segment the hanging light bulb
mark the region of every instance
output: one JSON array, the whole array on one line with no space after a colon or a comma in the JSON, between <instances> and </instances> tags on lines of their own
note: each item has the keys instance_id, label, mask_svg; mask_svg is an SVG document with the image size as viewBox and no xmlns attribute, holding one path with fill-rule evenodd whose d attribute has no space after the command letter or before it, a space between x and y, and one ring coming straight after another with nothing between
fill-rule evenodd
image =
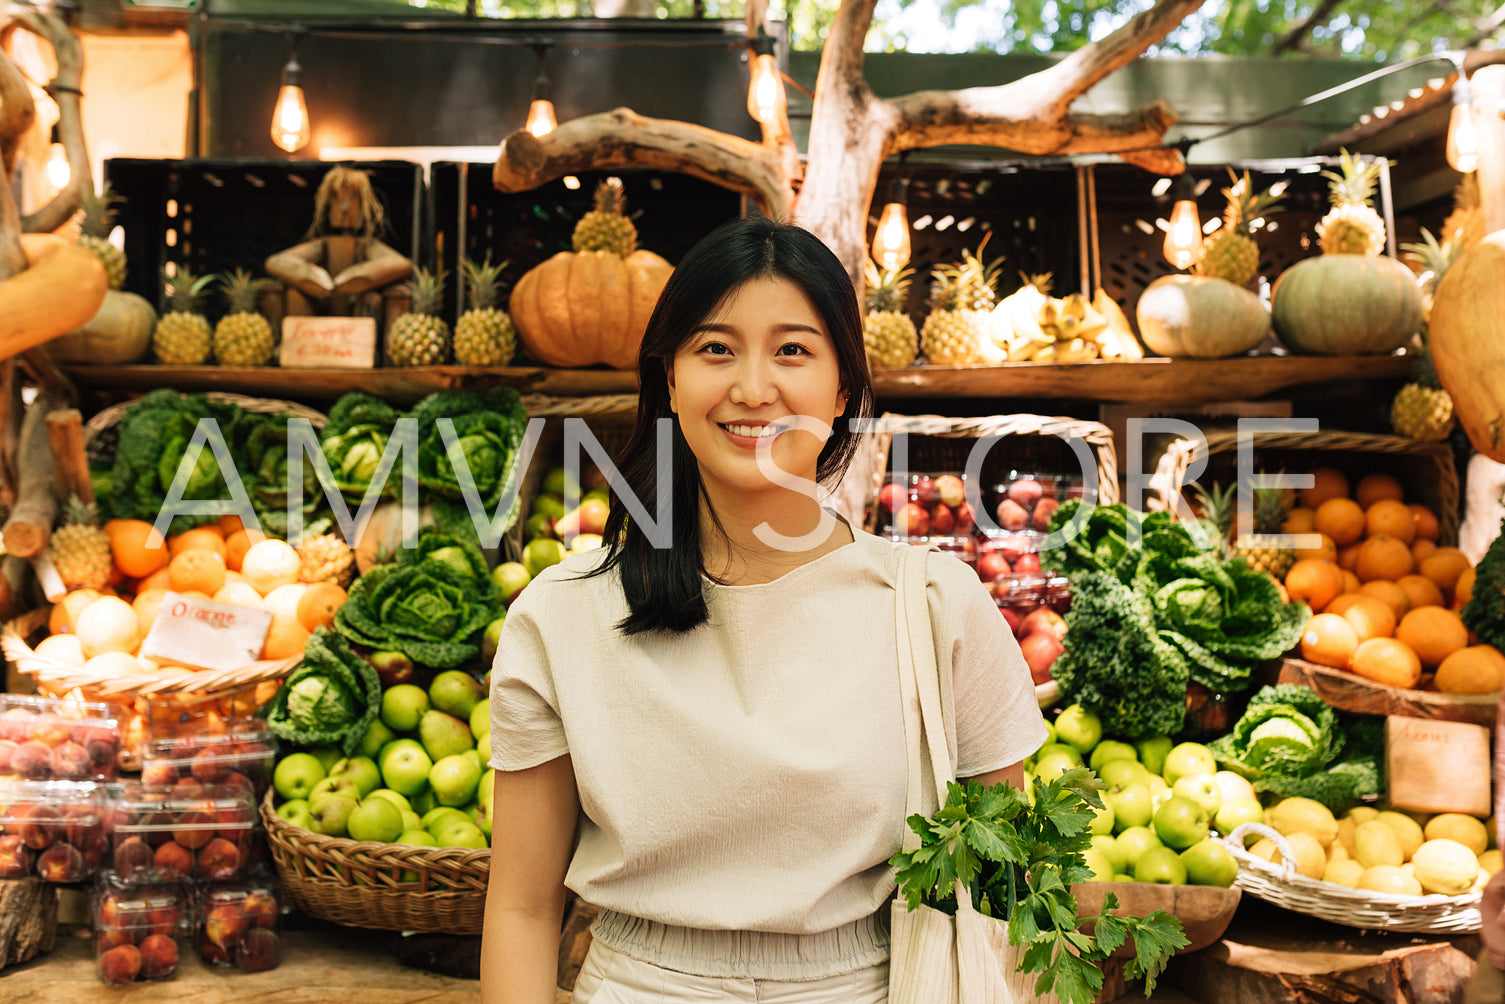
<instances>
[{"instance_id":1,"label":"hanging light bulb","mask_svg":"<svg viewBox=\"0 0 1505 1004\"><path fill-rule=\"evenodd\" d=\"M301 82L301 67L297 59L297 41L295 36L289 36L290 48L290 57L283 69L281 86L275 107L271 128L271 137L278 147L290 154L305 147L311 139L310 119Z\"/></svg>"},{"instance_id":2,"label":"hanging light bulb","mask_svg":"<svg viewBox=\"0 0 1505 1004\"><path fill-rule=\"evenodd\" d=\"M780 120L785 109L786 99L782 80L775 56L775 42L761 23L756 37L751 43L750 79L748 94L748 110L751 117L764 125L772 126Z\"/></svg>"},{"instance_id":3,"label":"hanging light bulb","mask_svg":"<svg viewBox=\"0 0 1505 1004\"><path fill-rule=\"evenodd\" d=\"M554 107L551 98L552 87L551 82L544 72L544 61L548 46L539 45L534 47L538 58L538 71L532 85L530 106L524 128L535 137L542 137L553 131L558 124Z\"/></svg>"},{"instance_id":4,"label":"hanging light bulb","mask_svg":"<svg viewBox=\"0 0 1505 1004\"><path fill-rule=\"evenodd\" d=\"M1163 247L1164 257L1178 269L1190 268L1203 254L1202 228L1196 205L1194 183L1189 170L1183 172L1177 184L1176 200L1170 218Z\"/></svg>"},{"instance_id":5,"label":"hanging light bulb","mask_svg":"<svg viewBox=\"0 0 1505 1004\"><path fill-rule=\"evenodd\" d=\"M890 272L901 268L910 260L911 250L910 226L907 216L907 182L902 176L902 163L900 173L893 181L889 201L882 210L873 238L871 252L874 260L882 270Z\"/></svg>"},{"instance_id":6,"label":"hanging light bulb","mask_svg":"<svg viewBox=\"0 0 1505 1004\"><path fill-rule=\"evenodd\" d=\"M58 125L54 124L51 130L49 159L46 164L46 172L49 182L54 190L60 191L67 187L71 179L71 169L67 159L66 152L60 138Z\"/></svg>"},{"instance_id":7,"label":"hanging light bulb","mask_svg":"<svg viewBox=\"0 0 1505 1004\"><path fill-rule=\"evenodd\" d=\"M1460 70L1458 79L1453 88L1453 102L1446 143L1446 159L1449 165L1461 173L1469 173L1475 171L1478 165L1479 136L1471 96L1470 85Z\"/></svg>"}]
</instances>

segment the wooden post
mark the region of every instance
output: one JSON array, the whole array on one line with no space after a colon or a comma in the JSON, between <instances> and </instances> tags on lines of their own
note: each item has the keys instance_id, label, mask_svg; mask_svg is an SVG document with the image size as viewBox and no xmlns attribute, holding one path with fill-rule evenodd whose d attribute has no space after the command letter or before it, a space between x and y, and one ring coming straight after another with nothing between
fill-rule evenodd
<instances>
[{"instance_id":1,"label":"wooden post","mask_svg":"<svg viewBox=\"0 0 1505 1004\"><path fill-rule=\"evenodd\" d=\"M55 888L49 883L36 878L0 880L0 969L31 960L37 955L51 951L55 943L57 920L57 897Z\"/></svg>"},{"instance_id":2,"label":"wooden post","mask_svg":"<svg viewBox=\"0 0 1505 1004\"><path fill-rule=\"evenodd\" d=\"M85 448L81 413L75 408L55 410L46 416L47 431L54 463L56 483L60 496L65 498L76 494L85 504L95 501Z\"/></svg>"},{"instance_id":3,"label":"wooden post","mask_svg":"<svg viewBox=\"0 0 1505 1004\"><path fill-rule=\"evenodd\" d=\"M1505 65L1494 64L1478 67L1469 78L1479 139L1478 178L1485 234L1505 228L1505 122L1498 113L1505 104Z\"/></svg>"},{"instance_id":4,"label":"wooden post","mask_svg":"<svg viewBox=\"0 0 1505 1004\"><path fill-rule=\"evenodd\" d=\"M27 409L21 427L21 436L15 465L16 483L16 501L2 531L7 552L23 558L34 558L46 549L58 512L53 461L45 416L64 403L44 390Z\"/></svg>"}]
</instances>

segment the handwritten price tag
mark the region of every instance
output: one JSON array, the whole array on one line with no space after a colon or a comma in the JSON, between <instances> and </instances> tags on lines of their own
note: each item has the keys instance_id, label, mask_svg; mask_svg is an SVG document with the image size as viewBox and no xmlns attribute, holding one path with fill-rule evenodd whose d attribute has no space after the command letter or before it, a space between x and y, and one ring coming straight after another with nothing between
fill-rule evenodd
<instances>
[{"instance_id":1,"label":"handwritten price tag","mask_svg":"<svg viewBox=\"0 0 1505 1004\"><path fill-rule=\"evenodd\" d=\"M261 652L273 617L270 611L231 604L219 603L167 592L163 598L156 618L142 645L142 656L206 669L223 670L238 668L256 660Z\"/></svg>"},{"instance_id":2,"label":"handwritten price tag","mask_svg":"<svg viewBox=\"0 0 1505 1004\"><path fill-rule=\"evenodd\" d=\"M290 316L283 319L282 336L279 359L281 366L292 368L371 368L375 365L376 323L373 317L330 317Z\"/></svg>"},{"instance_id":3,"label":"handwritten price tag","mask_svg":"<svg viewBox=\"0 0 1505 1004\"><path fill-rule=\"evenodd\" d=\"M1386 770L1389 802L1397 808L1429 813L1456 812L1483 817L1490 815L1491 776L1490 733L1486 727L1472 724L1392 716L1386 719Z\"/></svg>"}]
</instances>

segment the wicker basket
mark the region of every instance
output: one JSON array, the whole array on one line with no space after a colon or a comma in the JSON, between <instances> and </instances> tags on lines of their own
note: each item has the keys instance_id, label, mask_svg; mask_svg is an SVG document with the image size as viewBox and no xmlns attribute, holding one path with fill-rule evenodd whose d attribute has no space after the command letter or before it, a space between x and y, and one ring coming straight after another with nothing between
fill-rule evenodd
<instances>
[{"instance_id":1,"label":"wicker basket","mask_svg":"<svg viewBox=\"0 0 1505 1004\"><path fill-rule=\"evenodd\" d=\"M1255 471L1296 473L1324 466L1341 470L1352 484L1367 473L1386 472L1395 475L1407 492L1407 501L1425 504L1438 515L1441 544L1456 545L1460 520L1459 478L1451 448L1445 443L1423 443L1403 437L1333 431L1305 433L1244 433L1253 445ZM1215 429L1204 432L1205 445L1184 439L1175 440L1161 457L1150 483L1150 507L1164 509L1171 507L1174 495L1185 486L1189 469L1206 461L1206 467L1196 480L1229 483L1237 478L1237 454L1241 433L1230 429Z\"/></svg>"},{"instance_id":2,"label":"wicker basket","mask_svg":"<svg viewBox=\"0 0 1505 1004\"><path fill-rule=\"evenodd\" d=\"M1414 896L1373 892L1308 878L1296 869L1292 850L1280 832L1259 823L1245 823L1235 828L1223 841L1239 866L1238 884L1250 895L1287 909L1350 927L1374 930L1455 934L1476 933L1481 927L1480 891L1473 891L1457 896L1432 895ZM1244 847L1245 837L1251 835L1270 838L1280 850L1283 864L1276 865L1250 854Z\"/></svg>"},{"instance_id":3,"label":"wicker basket","mask_svg":"<svg viewBox=\"0 0 1505 1004\"><path fill-rule=\"evenodd\" d=\"M327 837L293 825L276 814L273 807L274 791L266 792L260 811L279 879L290 900L303 911L327 921L360 928L454 934L478 934L482 928L490 855L490 849L438 848Z\"/></svg>"}]
</instances>

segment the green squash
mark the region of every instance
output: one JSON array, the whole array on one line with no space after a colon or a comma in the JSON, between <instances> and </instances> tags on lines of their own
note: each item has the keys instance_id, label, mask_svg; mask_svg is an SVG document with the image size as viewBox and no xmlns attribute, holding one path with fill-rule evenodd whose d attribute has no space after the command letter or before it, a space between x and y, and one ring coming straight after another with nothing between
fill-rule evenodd
<instances>
[{"instance_id":1,"label":"green squash","mask_svg":"<svg viewBox=\"0 0 1505 1004\"><path fill-rule=\"evenodd\" d=\"M1404 345L1422 325L1423 315L1421 292L1412 271L1394 258L1344 254L1333 254L1305 259L1292 265L1277 279L1272 292L1272 318L1277 335L1289 348L1298 353L1329 355L1387 354Z\"/></svg>"}]
</instances>

